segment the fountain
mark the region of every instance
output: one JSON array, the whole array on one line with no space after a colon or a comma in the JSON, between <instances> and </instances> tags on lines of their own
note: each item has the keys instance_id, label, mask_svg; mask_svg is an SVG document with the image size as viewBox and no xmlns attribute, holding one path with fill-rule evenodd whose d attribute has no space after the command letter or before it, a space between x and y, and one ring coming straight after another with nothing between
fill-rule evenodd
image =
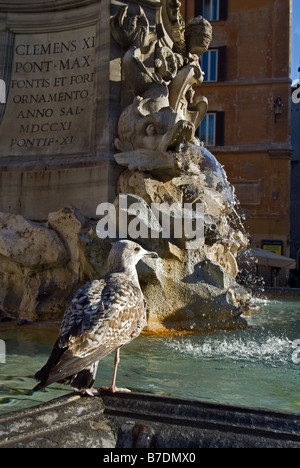
<instances>
[{"instance_id":1,"label":"fountain","mask_svg":"<svg viewBox=\"0 0 300 468\"><path fill-rule=\"evenodd\" d=\"M138 239L147 249L157 250L162 260L156 271L151 264L142 263L139 269L140 279L148 305L148 329L153 331L184 330L201 330L217 328L240 328L246 325L240 309L249 302L250 294L236 282L238 252L246 248L248 240L240 218L237 213L237 199L222 167L211 153L202 146L195 133L207 110L207 99L195 91L204 81L198 55L208 49L212 35L212 26L200 16L183 27L178 6L164 1L154 20L148 12L138 5L114 6L110 24L113 39L112 45L121 76L120 110L114 143L116 163L123 169L117 181L117 197L113 203L119 215L127 215L128 223L132 222L135 204L139 204L138 223L145 226ZM57 212L51 212L45 223L33 222L20 215L1 213L0 252L4 259L1 280L2 314L29 321L59 319L74 289L88 278L96 277L104 273L111 239L102 239L97 226L76 208L68 206ZM162 235L160 220L166 213L170 223L170 230ZM183 221L190 229L179 234L174 231ZM195 222L201 234L195 239L191 238ZM117 225L117 236L130 237L127 227L125 235ZM126 207L122 206L119 198L126 197Z\"/></svg>"},{"instance_id":2,"label":"fountain","mask_svg":"<svg viewBox=\"0 0 300 468\"><path fill-rule=\"evenodd\" d=\"M147 392L150 406L158 402L153 395L210 401L205 408L215 412L214 417L222 419L214 402L299 412L299 402L293 381L297 363L290 358L297 350L295 329L289 325L286 335L272 329L272 316L278 325L291 318L290 309L298 316L298 308L294 303L283 319L281 303L276 310L258 315L241 314L251 301L251 294L237 282L238 271L237 255L248 246L248 239L238 212L238 201L222 167L196 136L196 131L207 111L207 99L200 94L203 77L199 56L208 49L212 34L211 25L200 16L184 26L180 16L178 2L161 1L161 7L149 0L138 5L132 2L111 2L110 19L112 59L110 63L111 75L118 80L118 112L113 111L113 149L116 190L113 204L101 203L97 210L98 219L83 215L84 211L70 205L49 213L44 221L31 220L21 214L0 213L0 252L2 263L0 282L0 321L16 320L20 323L32 323L29 327L15 329L13 324L0 323L0 336L6 343L8 356L0 382L1 391L0 408L4 412L46 402L65 393L64 389L54 385L38 395L32 395L32 374L43 364L55 337L50 328L47 333L35 323L58 322L74 290L88 279L99 277L106 271L106 261L114 232L116 237L131 237L148 249L157 251L161 259L156 266L150 261L139 262L138 270L140 281L148 306L148 322L145 334L130 345L123 374L120 369L121 384L139 392ZM245 425L237 429L235 424L240 423L242 410L230 405L228 412L239 416L230 426L247 438L253 421L261 418L259 429L272 442L273 414L245 410ZM45 418L63 417L66 405L77 406L85 418L89 416L93 404L71 400L59 400L38 411ZM99 371L99 384L110 378L111 365L109 356ZM283 444L300 444L292 426L288 436L283 432ZM96 431L108 427L107 421L89 420L91 429ZM277 414L274 418L284 422L292 419L298 424L298 416ZM290 381L291 396L288 401L281 387L285 380ZM274 378L281 383L276 395L272 394ZM257 396L256 377L259 373L260 377L260 400ZM31 419L31 413L17 413L16 418ZM143 397L133 394L144 412ZM105 401L113 415L116 398L115 402ZM181 400L171 401L170 406L182 406ZM160 371L167 360L171 368ZM282 442L277 432L274 444ZM170 226L165 226L163 220L168 220ZM110 439L111 447L117 441ZM6 415L1 421L6 424Z\"/></svg>"}]
</instances>

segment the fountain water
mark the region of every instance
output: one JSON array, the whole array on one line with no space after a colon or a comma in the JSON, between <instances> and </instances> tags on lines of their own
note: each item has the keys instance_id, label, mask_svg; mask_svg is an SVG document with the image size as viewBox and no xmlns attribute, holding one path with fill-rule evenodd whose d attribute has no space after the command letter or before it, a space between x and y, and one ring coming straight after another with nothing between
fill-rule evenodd
<instances>
[{"instance_id":1,"label":"fountain water","mask_svg":"<svg viewBox=\"0 0 300 468\"><path fill-rule=\"evenodd\" d=\"M300 413L299 374L299 362L295 353L299 350L300 324L300 304L295 301L277 301L257 300L259 308L246 316L250 326L247 330L217 331L164 336L144 334L122 350L122 365L119 370L119 384L138 392L255 407ZM32 388L35 383L32 377L34 373L44 362L49 353L56 338L56 330L40 328L22 327L16 331L10 324L1 324L0 333L7 345L7 364L0 364L1 373L0 382L0 414L16 410L48 401L70 391L68 387L53 384L42 392L32 394ZM109 355L100 363L96 384L100 386L110 382L114 356Z\"/></svg>"}]
</instances>

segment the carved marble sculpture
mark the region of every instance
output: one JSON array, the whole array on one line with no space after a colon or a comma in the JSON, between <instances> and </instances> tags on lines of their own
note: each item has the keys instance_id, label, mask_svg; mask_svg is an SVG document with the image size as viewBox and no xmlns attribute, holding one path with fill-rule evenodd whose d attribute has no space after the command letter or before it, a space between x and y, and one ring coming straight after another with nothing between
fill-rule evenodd
<instances>
[{"instance_id":1,"label":"carved marble sculpture","mask_svg":"<svg viewBox=\"0 0 300 468\"><path fill-rule=\"evenodd\" d=\"M152 171L163 170L172 175L181 170L181 161L179 155L179 147L181 143L195 141L195 132L207 111L207 99L199 95L195 100L193 87L202 85L203 75L199 60L199 55L191 53L185 46L184 37L180 29L179 14L179 2L172 0L164 0L160 28L156 28L161 34L149 32L149 23L143 10L139 5L133 15L127 7L122 7L111 19L112 34L115 40L126 49L122 63L125 79L129 84L135 97L132 103L123 111L118 124L118 137L115 141L115 147L120 152L115 155L116 162L133 169ZM206 51L210 43L208 39L211 28L208 22L200 17L198 21L197 37L201 50ZM154 67L146 66L153 57Z\"/></svg>"}]
</instances>

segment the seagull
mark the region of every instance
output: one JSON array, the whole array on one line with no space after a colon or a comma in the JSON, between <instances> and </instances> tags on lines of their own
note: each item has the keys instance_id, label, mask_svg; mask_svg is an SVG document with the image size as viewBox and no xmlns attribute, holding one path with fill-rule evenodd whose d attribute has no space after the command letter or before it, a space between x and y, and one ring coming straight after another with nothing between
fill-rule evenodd
<instances>
[{"instance_id":1,"label":"seagull","mask_svg":"<svg viewBox=\"0 0 300 468\"><path fill-rule=\"evenodd\" d=\"M75 391L92 396L100 394L98 390L92 387L95 381L99 361L111 352L116 351L112 384L110 387L101 387L101 389L114 393L118 391L129 391L129 390L116 387L117 368L120 360L119 355L120 348L138 336L146 324L146 303L139 283L136 266L139 260L145 257L158 258L157 253L145 250L138 244L129 240L119 240L113 244L108 259L108 273L101 278L90 282L84 285L78 290L65 312L62 321L58 338L47 362L43 368L35 374L35 379L40 382L32 391L38 391L55 382L71 385Z\"/></svg>"}]
</instances>

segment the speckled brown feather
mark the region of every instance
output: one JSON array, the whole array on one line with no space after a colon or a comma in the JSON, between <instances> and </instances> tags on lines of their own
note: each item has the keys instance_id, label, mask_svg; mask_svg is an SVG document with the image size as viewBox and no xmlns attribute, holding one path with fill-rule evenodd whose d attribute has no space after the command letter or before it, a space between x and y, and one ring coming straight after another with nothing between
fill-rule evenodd
<instances>
[{"instance_id":1,"label":"speckled brown feather","mask_svg":"<svg viewBox=\"0 0 300 468\"><path fill-rule=\"evenodd\" d=\"M88 379L92 382L91 376L97 372L97 362L111 352L126 344L139 335L146 324L146 312L145 301L139 284L135 266L138 260L137 254L133 259L133 249L139 247L141 251L140 258L148 253L131 241L120 242L122 249L122 257L118 257L118 245L114 246L115 253L110 260L110 272L100 279L86 284L79 289L72 300L63 317L58 339L46 364L34 377L41 382L35 387L36 391L56 381L63 383L71 383L77 379L79 373L89 375ZM121 270L112 273L112 269ZM130 263L130 254L132 263Z\"/></svg>"},{"instance_id":2,"label":"speckled brown feather","mask_svg":"<svg viewBox=\"0 0 300 468\"><path fill-rule=\"evenodd\" d=\"M126 344L139 335L146 323L145 301L140 289L121 273L108 275L102 279L91 282L79 289L64 315L57 344L59 348L65 350L59 361L53 368L47 380L47 385L53 382L64 379L70 375L74 375L118 348Z\"/></svg>"},{"instance_id":3,"label":"speckled brown feather","mask_svg":"<svg viewBox=\"0 0 300 468\"><path fill-rule=\"evenodd\" d=\"M140 302L143 303L144 299L139 286L132 281L123 273L113 273L104 276L102 279L94 281L85 285L78 291L64 315L60 331L60 345L63 347L70 342L76 341L76 338L86 331L90 333L97 331L97 333L106 328L107 324L115 314L117 314L125 308L130 308Z\"/></svg>"}]
</instances>

